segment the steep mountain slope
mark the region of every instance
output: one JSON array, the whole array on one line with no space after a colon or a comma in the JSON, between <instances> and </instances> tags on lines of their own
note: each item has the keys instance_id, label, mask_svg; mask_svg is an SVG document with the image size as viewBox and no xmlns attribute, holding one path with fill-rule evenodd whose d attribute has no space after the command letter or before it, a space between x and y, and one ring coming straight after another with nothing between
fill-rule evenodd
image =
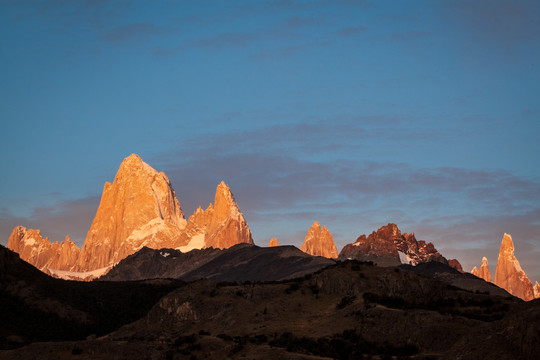
<instances>
[{"instance_id":1,"label":"steep mountain slope","mask_svg":"<svg viewBox=\"0 0 540 360\"><path fill-rule=\"evenodd\" d=\"M155 278L176 278L188 281L205 278L217 281L270 281L281 280L305 275L316 271L327 266L334 264L334 261L320 257L313 257L302 252L293 246L263 247L247 244L239 244L230 248L221 250L212 248L200 250L193 250L187 253L182 253L176 250L168 249L156 250L145 248L123 260L107 274L98 280L110 281L137 280Z\"/></svg>"},{"instance_id":2,"label":"steep mountain slope","mask_svg":"<svg viewBox=\"0 0 540 360\"><path fill-rule=\"evenodd\" d=\"M308 254L316 256L320 256L328 258L337 258L338 256L337 248L336 247L331 234L325 224L321 229L320 223L314 222L307 232L304 243L301 245L300 250L301 250Z\"/></svg>"},{"instance_id":3,"label":"steep mountain slope","mask_svg":"<svg viewBox=\"0 0 540 360\"><path fill-rule=\"evenodd\" d=\"M498 286L505 289L513 295L518 297L526 301L534 299L533 285L526 275L514 254L514 246L511 235L505 233L501 243L494 280L494 283Z\"/></svg>"},{"instance_id":4,"label":"steep mountain slope","mask_svg":"<svg viewBox=\"0 0 540 360\"><path fill-rule=\"evenodd\" d=\"M408 264L415 265L423 262L436 261L448 264L448 262L435 248L432 243L427 243L424 241L417 241L414 234L402 233L395 224L389 224L373 232L367 238L365 234L357 238L356 242L351 244L347 244L342 250L339 255L339 260L354 259L365 261L372 261L380 266L396 266L403 263ZM455 267L462 268L457 260L453 261Z\"/></svg>"},{"instance_id":5,"label":"steep mountain slope","mask_svg":"<svg viewBox=\"0 0 540 360\"><path fill-rule=\"evenodd\" d=\"M123 160L112 184L106 183L104 187L100 204L83 246L76 269L78 271L86 271L102 268L118 262L130 254L145 246L158 247L171 247L176 244L186 223L185 219L174 191L169 180L163 172L159 173L147 164L138 156L134 154Z\"/></svg>"}]
</instances>

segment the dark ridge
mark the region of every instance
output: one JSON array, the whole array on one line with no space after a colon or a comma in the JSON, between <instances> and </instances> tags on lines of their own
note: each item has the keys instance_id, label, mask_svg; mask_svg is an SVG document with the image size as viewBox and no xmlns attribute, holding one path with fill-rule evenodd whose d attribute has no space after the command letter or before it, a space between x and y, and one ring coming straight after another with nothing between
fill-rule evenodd
<instances>
[{"instance_id":1,"label":"dark ridge","mask_svg":"<svg viewBox=\"0 0 540 360\"><path fill-rule=\"evenodd\" d=\"M176 278L188 281L203 279L210 279L215 281L252 282L281 280L303 276L335 263L335 261L321 257L314 257L303 252L294 246L260 247L248 244L238 244L228 249L212 249L193 250L186 253L170 249L161 249L157 250L145 248L121 261L107 274L101 277L99 281L109 281L138 280L156 278Z\"/></svg>"}]
</instances>

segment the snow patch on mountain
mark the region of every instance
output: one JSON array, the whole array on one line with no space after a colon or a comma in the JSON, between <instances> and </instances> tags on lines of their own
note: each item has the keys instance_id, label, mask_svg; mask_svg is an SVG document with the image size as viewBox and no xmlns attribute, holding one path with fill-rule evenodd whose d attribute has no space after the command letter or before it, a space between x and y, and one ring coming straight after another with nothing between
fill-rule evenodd
<instances>
[{"instance_id":1,"label":"snow patch on mountain","mask_svg":"<svg viewBox=\"0 0 540 360\"><path fill-rule=\"evenodd\" d=\"M407 254L404 253L400 251L398 251L399 256L401 264L417 265L417 261L412 258Z\"/></svg>"},{"instance_id":2,"label":"snow patch on mountain","mask_svg":"<svg viewBox=\"0 0 540 360\"><path fill-rule=\"evenodd\" d=\"M154 218L156 219L151 220L147 223L141 227L133 231L126 241L138 239L136 240L142 239L154 235L158 232L161 227L165 225L163 219L159 218Z\"/></svg>"},{"instance_id":3,"label":"snow patch on mountain","mask_svg":"<svg viewBox=\"0 0 540 360\"><path fill-rule=\"evenodd\" d=\"M102 268L86 272L80 272L60 270L51 269L47 268L47 272L53 276L61 279L68 280L90 281L99 277L106 274L116 264L112 264L112 265Z\"/></svg>"},{"instance_id":4,"label":"snow patch on mountain","mask_svg":"<svg viewBox=\"0 0 540 360\"><path fill-rule=\"evenodd\" d=\"M28 246L33 246L36 242L37 241L33 238L25 238L24 241L25 245Z\"/></svg>"},{"instance_id":5,"label":"snow patch on mountain","mask_svg":"<svg viewBox=\"0 0 540 360\"><path fill-rule=\"evenodd\" d=\"M178 247L175 249L179 250L184 253L195 249L201 249L205 247L205 235L206 234L202 233L193 236L188 244L188 245Z\"/></svg>"}]
</instances>

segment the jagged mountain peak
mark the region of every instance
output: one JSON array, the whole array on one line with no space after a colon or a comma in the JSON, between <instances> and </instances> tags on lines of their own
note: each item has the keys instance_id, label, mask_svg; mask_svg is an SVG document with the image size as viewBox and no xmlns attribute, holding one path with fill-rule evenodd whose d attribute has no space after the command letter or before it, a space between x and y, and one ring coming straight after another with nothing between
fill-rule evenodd
<instances>
[{"instance_id":1,"label":"jagged mountain peak","mask_svg":"<svg viewBox=\"0 0 540 360\"><path fill-rule=\"evenodd\" d=\"M435 248L432 243L420 240L416 240L414 233L409 234L401 232L397 225L392 222L372 232L369 236L364 235L360 235L354 243L346 245L342 250L339 256L340 259L355 259L365 261L372 261L381 266L394 266L402 263L414 265L424 262L437 261L448 265L448 262ZM461 268L460 263L456 259L453 263L454 268Z\"/></svg>"},{"instance_id":2,"label":"jagged mountain peak","mask_svg":"<svg viewBox=\"0 0 540 360\"><path fill-rule=\"evenodd\" d=\"M164 173L159 173L134 153L123 160L112 184L105 187L96 215L89 231L83 247L83 252L78 265L80 272L102 268L117 262L145 245L152 245L162 241L167 236L177 237L180 230L185 227L186 221L178 200L170 182Z\"/></svg>"},{"instance_id":3,"label":"jagged mountain peak","mask_svg":"<svg viewBox=\"0 0 540 360\"><path fill-rule=\"evenodd\" d=\"M373 233L375 233L380 236L393 237L401 237L401 232L397 225L393 223L390 223L385 226L383 226Z\"/></svg>"},{"instance_id":4,"label":"jagged mountain peak","mask_svg":"<svg viewBox=\"0 0 540 360\"><path fill-rule=\"evenodd\" d=\"M235 202L235 200L229 186L222 180L218 185L216 189L216 197L219 196L223 197L225 199L230 202Z\"/></svg>"},{"instance_id":5,"label":"jagged mountain peak","mask_svg":"<svg viewBox=\"0 0 540 360\"><path fill-rule=\"evenodd\" d=\"M145 162L144 162L140 156L136 154L132 154L124 159L121 164L117 173L117 178L119 174L120 175L136 175L140 176L141 171L151 176L158 174L157 170L153 168Z\"/></svg>"},{"instance_id":6,"label":"jagged mountain peak","mask_svg":"<svg viewBox=\"0 0 540 360\"><path fill-rule=\"evenodd\" d=\"M272 238L269 242L268 247L274 247L279 246L279 244L276 238Z\"/></svg>"},{"instance_id":7,"label":"jagged mountain peak","mask_svg":"<svg viewBox=\"0 0 540 360\"><path fill-rule=\"evenodd\" d=\"M8 248L13 251L18 253L21 258L30 263L40 270L45 271L50 268L70 270L75 264L78 258L80 251L76 244L71 241L67 235L65 242L59 243L58 241L51 243L47 237L43 238L40 230L34 229L27 229L22 226L16 226L13 230L8 242Z\"/></svg>"},{"instance_id":8,"label":"jagged mountain peak","mask_svg":"<svg viewBox=\"0 0 540 360\"><path fill-rule=\"evenodd\" d=\"M226 218L230 217L239 220L242 216L233 194L232 193L228 185L222 180L218 186L217 185L213 208L219 218Z\"/></svg>"},{"instance_id":9,"label":"jagged mountain peak","mask_svg":"<svg viewBox=\"0 0 540 360\"><path fill-rule=\"evenodd\" d=\"M472 274L488 282L492 281L487 258L484 256L482 260L480 268L475 267L471 270L471 274Z\"/></svg>"},{"instance_id":10,"label":"jagged mountain peak","mask_svg":"<svg viewBox=\"0 0 540 360\"><path fill-rule=\"evenodd\" d=\"M244 243L253 244L252 236L249 227L242 214L228 185L223 181L216 187L215 200L213 205L211 202L205 210L199 207L189 219L186 228L186 232L192 239L185 245L177 248L184 252L195 248L212 247L222 249L230 247L239 243Z\"/></svg>"},{"instance_id":11,"label":"jagged mountain peak","mask_svg":"<svg viewBox=\"0 0 540 360\"><path fill-rule=\"evenodd\" d=\"M326 225L321 225L320 222L316 221L315 220L308 231L321 231L327 233L329 233L329 231Z\"/></svg>"},{"instance_id":12,"label":"jagged mountain peak","mask_svg":"<svg viewBox=\"0 0 540 360\"><path fill-rule=\"evenodd\" d=\"M306 235L305 240L300 249L301 250L311 255L317 256L321 256L329 258L337 258L338 254L332 235L326 226L321 227L320 223L315 220L313 224L309 229Z\"/></svg>"},{"instance_id":13,"label":"jagged mountain peak","mask_svg":"<svg viewBox=\"0 0 540 360\"><path fill-rule=\"evenodd\" d=\"M512 238L510 234L504 233L500 248L500 254L504 253L505 254L514 255L514 244Z\"/></svg>"},{"instance_id":14,"label":"jagged mountain peak","mask_svg":"<svg viewBox=\"0 0 540 360\"><path fill-rule=\"evenodd\" d=\"M502 239L498 258L494 281L496 285L503 288L515 296L519 297L525 301L532 300L534 296L533 288L532 284L521 267L519 262L514 254L514 244L511 235L505 233Z\"/></svg>"},{"instance_id":15,"label":"jagged mountain peak","mask_svg":"<svg viewBox=\"0 0 540 360\"><path fill-rule=\"evenodd\" d=\"M222 181L217 185L216 192L216 197L222 197L228 201L231 202L235 202L235 199L231 191L229 186L223 181Z\"/></svg>"}]
</instances>

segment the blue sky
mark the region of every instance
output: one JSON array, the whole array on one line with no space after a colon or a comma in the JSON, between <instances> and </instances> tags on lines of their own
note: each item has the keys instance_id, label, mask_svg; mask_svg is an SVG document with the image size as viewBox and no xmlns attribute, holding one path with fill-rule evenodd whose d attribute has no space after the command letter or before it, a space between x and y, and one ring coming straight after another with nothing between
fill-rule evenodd
<instances>
[{"instance_id":1,"label":"blue sky","mask_svg":"<svg viewBox=\"0 0 540 360\"><path fill-rule=\"evenodd\" d=\"M458 258L467 271L487 256L493 273L503 232L513 234L518 260L533 282L540 279L540 96L540 5L534 1L156 1L0 1L0 98L2 173L0 180L0 234L5 245L14 225L38 228L52 240L62 240L67 233L81 246L97 208L104 181L112 181L122 159L136 152L150 165L169 176L186 216L212 201L216 185L223 179L229 184L249 224L258 245L266 245L272 236L281 243L300 245L313 220L329 226L339 250L359 236L394 221L403 232L416 232L417 238L431 241L447 258Z\"/></svg>"}]
</instances>

